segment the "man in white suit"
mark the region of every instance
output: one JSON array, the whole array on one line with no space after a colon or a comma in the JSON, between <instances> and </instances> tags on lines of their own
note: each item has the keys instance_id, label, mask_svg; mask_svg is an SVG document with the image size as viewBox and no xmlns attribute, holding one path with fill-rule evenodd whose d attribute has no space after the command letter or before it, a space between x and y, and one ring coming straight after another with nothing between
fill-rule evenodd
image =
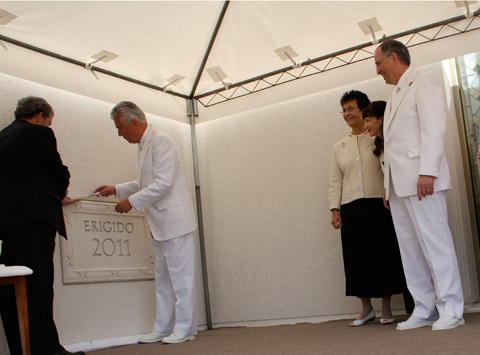
<instances>
[{"instance_id":1,"label":"man in white suit","mask_svg":"<svg viewBox=\"0 0 480 355\"><path fill-rule=\"evenodd\" d=\"M407 284L415 302L415 308L409 320L397 324L397 330L403 330L429 326L434 330L442 330L454 328L465 323L463 317L463 296L457 261L451 233L448 224L446 201L447 190L451 189L449 172L444 151L447 120L447 111L444 90L438 78L432 73L410 68L410 55L405 45L395 40L387 40L376 49L374 58L378 76L382 76L387 84L396 85L386 107L384 118L385 202L386 207L391 209L402 258Z\"/></svg>"},{"instance_id":2,"label":"man in white suit","mask_svg":"<svg viewBox=\"0 0 480 355\"><path fill-rule=\"evenodd\" d=\"M119 135L132 144L138 144L138 180L120 184L99 186L95 191L103 196L115 195L119 201L115 208L118 213L128 213L132 208L137 211L144 210L151 230L153 250L156 258L155 275L157 304L156 305L156 320L153 328L153 332L139 338L139 343L151 343L161 341L167 343L178 343L195 339L197 328L195 288L196 222L193 208L186 184L179 150L169 137L159 131L157 127L148 124L144 112L132 102L124 101L117 104L110 113Z\"/></svg>"}]
</instances>

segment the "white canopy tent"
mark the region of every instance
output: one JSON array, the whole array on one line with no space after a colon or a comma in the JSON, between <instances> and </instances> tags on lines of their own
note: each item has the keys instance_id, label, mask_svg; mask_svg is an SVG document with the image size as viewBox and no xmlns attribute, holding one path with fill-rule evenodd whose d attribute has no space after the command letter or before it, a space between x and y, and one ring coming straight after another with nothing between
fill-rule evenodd
<instances>
[{"instance_id":1,"label":"white canopy tent","mask_svg":"<svg viewBox=\"0 0 480 355\"><path fill-rule=\"evenodd\" d=\"M194 159L196 165L195 125L239 112L373 78L376 74L371 59L378 40L384 37L399 39L411 47L417 66L480 50L480 7L477 2L432 1L195 1L0 1L0 72L113 104L125 99L134 101L148 113L191 125ZM196 200L200 200L198 179Z\"/></svg>"},{"instance_id":2,"label":"white canopy tent","mask_svg":"<svg viewBox=\"0 0 480 355\"><path fill-rule=\"evenodd\" d=\"M137 102L149 112L180 121L185 119L185 98L198 99L201 107L210 106L305 77L317 76L314 86L331 87L338 86L343 67L371 58L376 42L384 36L401 39L410 46L434 42L472 32L479 28L478 4L469 1L177 1L1 1L1 70L6 73L114 103L124 96L123 81L147 87L150 94ZM233 105L201 111L200 121L219 117L248 107L244 103L240 109ZM438 61L439 51L430 51L430 61ZM299 94L297 90L285 89L292 98ZM455 45L465 50L465 41L455 41ZM316 75L334 70L336 75ZM259 102L269 102L264 94ZM292 52L283 50L289 46ZM476 47L476 43L466 45Z\"/></svg>"}]
</instances>

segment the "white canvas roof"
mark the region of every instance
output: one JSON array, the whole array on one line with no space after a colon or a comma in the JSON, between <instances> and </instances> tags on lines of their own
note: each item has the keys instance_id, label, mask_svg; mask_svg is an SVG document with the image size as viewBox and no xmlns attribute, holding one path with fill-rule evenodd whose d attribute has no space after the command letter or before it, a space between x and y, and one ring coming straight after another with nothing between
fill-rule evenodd
<instances>
[{"instance_id":1,"label":"white canvas roof","mask_svg":"<svg viewBox=\"0 0 480 355\"><path fill-rule=\"evenodd\" d=\"M179 120L185 119L184 97L200 98L202 114L214 118L232 111L248 108L252 101L240 98L227 109L224 100L269 87L278 82L289 81L295 76L316 76L315 81L307 80L312 87L309 91L327 88L343 83L339 77L352 74L337 69L348 65L350 60L362 62L364 58L369 58L376 46L372 44L373 37L392 36L459 17L463 19L451 25L438 25L419 34L405 36L400 39L411 44L427 42L437 38L442 50L428 50L438 60L458 55L450 43L462 43L460 52L479 50L480 19L476 16L465 18L466 13L478 10L479 5L475 2L435 1L139 1L0 1L0 43L0 71L9 74L114 103L123 99L140 100L140 106L152 113ZM266 80L254 81L235 91L235 85L266 74L291 68L292 62L288 57L283 60L274 50L289 46L299 55L292 60L299 64L313 59L326 58L309 66L302 66L280 78L280 73ZM309 93L298 88L300 84L285 84L281 99ZM379 31L365 34L358 22L375 18L381 27ZM226 76L217 82L208 73L208 69L219 67ZM267 89L253 95L259 100L255 105L269 103ZM372 45L361 51L348 52L342 57L332 55L364 44ZM367 67L354 64L355 70L360 76ZM118 56L113 59L103 58L103 50ZM373 63L368 63L369 77L375 76ZM218 89L223 91L222 96L207 95ZM40 54L31 49L47 50L50 55ZM338 74L320 74L325 68ZM178 75L184 79L171 83ZM202 108L214 104L222 107ZM453 35L455 41L447 42L449 37ZM15 18L9 19L7 14L14 14ZM171 94L162 92L162 88L169 90ZM88 70L89 62L92 67L93 73ZM33 46L29 50L24 45Z\"/></svg>"}]
</instances>

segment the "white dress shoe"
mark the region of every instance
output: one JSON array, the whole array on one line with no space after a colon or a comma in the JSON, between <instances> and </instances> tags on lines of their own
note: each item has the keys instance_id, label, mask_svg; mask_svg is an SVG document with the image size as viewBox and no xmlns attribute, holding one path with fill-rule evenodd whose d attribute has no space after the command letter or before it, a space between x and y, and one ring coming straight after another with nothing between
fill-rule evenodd
<instances>
[{"instance_id":1,"label":"white dress shoe","mask_svg":"<svg viewBox=\"0 0 480 355\"><path fill-rule=\"evenodd\" d=\"M158 333L154 331L151 333L147 334L143 336L138 339L138 343L151 343L158 342L169 336L169 334Z\"/></svg>"},{"instance_id":2,"label":"white dress shoe","mask_svg":"<svg viewBox=\"0 0 480 355\"><path fill-rule=\"evenodd\" d=\"M446 315L442 315L432 326L432 330L436 331L437 330L443 330L452 329L465 324L465 320L463 319L459 319L453 316Z\"/></svg>"},{"instance_id":3,"label":"white dress shoe","mask_svg":"<svg viewBox=\"0 0 480 355\"><path fill-rule=\"evenodd\" d=\"M393 318L381 318L380 320L380 324L385 325L393 324L395 321L395 319Z\"/></svg>"},{"instance_id":4,"label":"white dress shoe","mask_svg":"<svg viewBox=\"0 0 480 355\"><path fill-rule=\"evenodd\" d=\"M436 319L432 320L426 319L421 319L414 316L412 316L406 321L398 323L396 329L399 330L405 330L414 329L422 327L432 326L433 323L435 323Z\"/></svg>"},{"instance_id":5,"label":"white dress shoe","mask_svg":"<svg viewBox=\"0 0 480 355\"><path fill-rule=\"evenodd\" d=\"M375 310L372 310L366 317L360 320L356 320L348 324L352 327L359 326L361 326L370 321L373 321L376 317L376 315Z\"/></svg>"},{"instance_id":6,"label":"white dress shoe","mask_svg":"<svg viewBox=\"0 0 480 355\"><path fill-rule=\"evenodd\" d=\"M174 332L172 334L167 337L166 337L161 341L164 343L174 344L175 343L181 343L187 341L196 339L195 338L195 336L193 336L185 335Z\"/></svg>"}]
</instances>

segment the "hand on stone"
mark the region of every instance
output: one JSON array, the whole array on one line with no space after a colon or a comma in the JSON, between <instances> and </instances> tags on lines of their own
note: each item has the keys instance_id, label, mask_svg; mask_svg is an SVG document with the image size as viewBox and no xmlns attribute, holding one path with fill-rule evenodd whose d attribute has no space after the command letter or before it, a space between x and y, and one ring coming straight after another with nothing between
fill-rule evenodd
<instances>
[{"instance_id":1,"label":"hand on stone","mask_svg":"<svg viewBox=\"0 0 480 355\"><path fill-rule=\"evenodd\" d=\"M132 208L132 207L128 199L128 198L121 200L115 207L115 211L119 213L128 213Z\"/></svg>"},{"instance_id":2,"label":"hand on stone","mask_svg":"<svg viewBox=\"0 0 480 355\"><path fill-rule=\"evenodd\" d=\"M80 200L78 199L72 199L69 197L68 196L68 190L67 190L64 197L61 202L62 206L65 206L76 202Z\"/></svg>"},{"instance_id":3,"label":"hand on stone","mask_svg":"<svg viewBox=\"0 0 480 355\"><path fill-rule=\"evenodd\" d=\"M69 205L78 201L80 200L78 199L71 199L70 197L66 196L61 202L63 207L64 206Z\"/></svg>"}]
</instances>

